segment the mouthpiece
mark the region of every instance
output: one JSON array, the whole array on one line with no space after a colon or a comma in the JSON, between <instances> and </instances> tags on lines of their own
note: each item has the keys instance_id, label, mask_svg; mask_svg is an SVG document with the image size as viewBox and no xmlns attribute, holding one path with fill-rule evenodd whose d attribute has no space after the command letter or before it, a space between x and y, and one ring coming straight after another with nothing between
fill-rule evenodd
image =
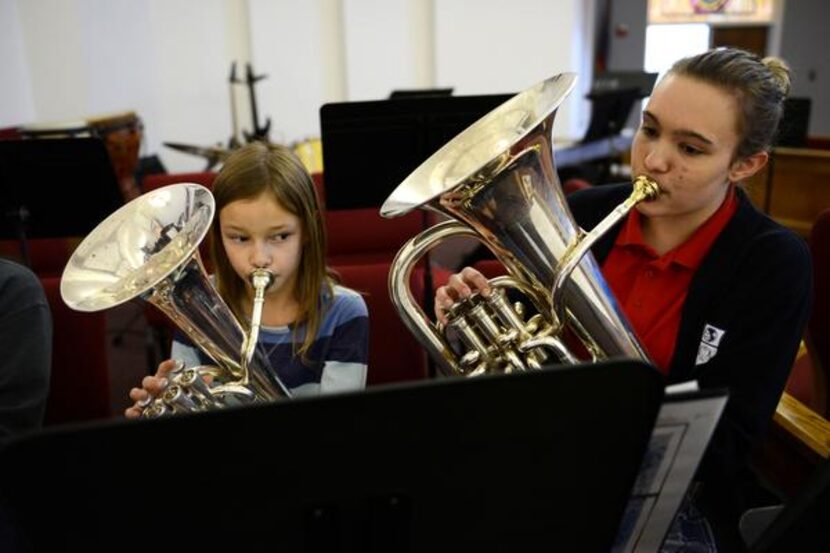
<instances>
[{"instance_id":1,"label":"mouthpiece","mask_svg":"<svg viewBox=\"0 0 830 553\"><path fill-rule=\"evenodd\" d=\"M661 192L660 188L657 182L644 175L640 175L634 180L633 185L634 189L633 194L637 196L637 201L652 201L656 199Z\"/></svg>"},{"instance_id":2,"label":"mouthpiece","mask_svg":"<svg viewBox=\"0 0 830 553\"><path fill-rule=\"evenodd\" d=\"M266 290L274 282L274 274L266 269L256 269L249 275L249 279L255 291Z\"/></svg>"}]
</instances>

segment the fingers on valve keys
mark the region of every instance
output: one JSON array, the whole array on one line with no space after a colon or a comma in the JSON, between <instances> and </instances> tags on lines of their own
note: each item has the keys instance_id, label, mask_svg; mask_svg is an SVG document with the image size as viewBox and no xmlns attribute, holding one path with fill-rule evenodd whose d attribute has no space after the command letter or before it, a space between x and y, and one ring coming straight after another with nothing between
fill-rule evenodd
<instances>
[{"instance_id":1,"label":"fingers on valve keys","mask_svg":"<svg viewBox=\"0 0 830 553\"><path fill-rule=\"evenodd\" d=\"M136 418L141 416L146 407L150 405L166 388L169 384L169 374L180 371L183 367L182 361L173 360L166 360L160 364L156 375L144 377L142 381L142 388L132 388L129 393L129 397L136 403L125 410L125 416L129 418Z\"/></svg>"},{"instance_id":2,"label":"fingers on valve keys","mask_svg":"<svg viewBox=\"0 0 830 553\"><path fill-rule=\"evenodd\" d=\"M461 272L451 275L446 285L440 287L436 290L435 299L435 312L438 319L441 324L446 324L447 318L447 310L459 300L463 298L468 297L475 292L479 292L486 297L490 295L491 287L486 277L478 271L470 267L465 267Z\"/></svg>"}]
</instances>

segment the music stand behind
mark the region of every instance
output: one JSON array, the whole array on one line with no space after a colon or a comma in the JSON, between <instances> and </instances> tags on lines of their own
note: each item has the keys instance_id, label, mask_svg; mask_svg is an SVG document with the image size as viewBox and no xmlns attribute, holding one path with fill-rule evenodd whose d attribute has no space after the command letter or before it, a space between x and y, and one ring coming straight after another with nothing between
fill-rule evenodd
<instances>
[{"instance_id":1,"label":"music stand behind","mask_svg":"<svg viewBox=\"0 0 830 553\"><path fill-rule=\"evenodd\" d=\"M625 88L593 93L586 97L591 100L591 116L588 127L581 143L587 143L601 139L610 138L620 134L628 119L634 105L640 97L638 89L634 88Z\"/></svg>"},{"instance_id":2,"label":"music stand behind","mask_svg":"<svg viewBox=\"0 0 830 553\"><path fill-rule=\"evenodd\" d=\"M593 80L590 95L595 95L610 91L625 89L636 89L638 98L643 98L650 95L656 81L658 73L654 72L630 71L607 71L596 74Z\"/></svg>"},{"instance_id":3,"label":"music stand behind","mask_svg":"<svg viewBox=\"0 0 830 553\"><path fill-rule=\"evenodd\" d=\"M389 99L401 99L427 97L433 97L437 96L442 97L451 96L454 88L432 88L430 89L397 89L390 92Z\"/></svg>"},{"instance_id":4,"label":"music stand behind","mask_svg":"<svg viewBox=\"0 0 830 553\"><path fill-rule=\"evenodd\" d=\"M326 205L328 210L371 208L379 208L396 186L434 152L487 113L512 97L508 94L475 96L442 96L438 95L403 97L392 100L332 103L323 105L320 110L321 139L322 143Z\"/></svg>"},{"instance_id":5,"label":"music stand behind","mask_svg":"<svg viewBox=\"0 0 830 553\"><path fill-rule=\"evenodd\" d=\"M590 92L586 97L591 101L591 116L588 128L582 142L586 143L618 135L626 125L633 108L639 100L650 95L657 78L658 74L638 71L609 71L595 75Z\"/></svg>"},{"instance_id":6,"label":"music stand behind","mask_svg":"<svg viewBox=\"0 0 830 553\"><path fill-rule=\"evenodd\" d=\"M103 141L96 138L61 138L0 141L0 238L9 239L80 237L86 235L123 203L115 173Z\"/></svg>"},{"instance_id":7,"label":"music stand behind","mask_svg":"<svg viewBox=\"0 0 830 553\"><path fill-rule=\"evenodd\" d=\"M812 100L808 97L789 97L784 100L784 108L782 118L779 124L776 146L793 147L802 148L807 146L809 130L809 124Z\"/></svg>"},{"instance_id":8,"label":"music stand behind","mask_svg":"<svg viewBox=\"0 0 830 553\"><path fill-rule=\"evenodd\" d=\"M153 421L116 421L50 430L12 442L0 455L0 486L36 550L145 550L150 541L168 548L290 551L527 551L576 542L581 550L610 550L656 418L663 392L661 378L649 365L627 361L471 379L449 379L370 389L361 393L343 394Z\"/></svg>"}]
</instances>

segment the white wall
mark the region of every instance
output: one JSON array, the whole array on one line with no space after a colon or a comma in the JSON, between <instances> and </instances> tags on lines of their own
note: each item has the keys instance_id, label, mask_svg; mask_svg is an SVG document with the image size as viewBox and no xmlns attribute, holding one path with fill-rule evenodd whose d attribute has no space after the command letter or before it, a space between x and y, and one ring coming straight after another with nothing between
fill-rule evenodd
<instances>
[{"instance_id":1,"label":"white wall","mask_svg":"<svg viewBox=\"0 0 830 553\"><path fill-rule=\"evenodd\" d=\"M347 97L351 100L373 100L387 98L392 89L417 88L415 76L416 59L415 50L424 37L409 37L408 0L344 0L345 62L347 69Z\"/></svg>"},{"instance_id":2,"label":"white wall","mask_svg":"<svg viewBox=\"0 0 830 553\"><path fill-rule=\"evenodd\" d=\"M592 3L575 0L512 0L509 4L501 0L478 0L474 3L464 0L435 0L436 81L438 86L455 88L455 94L477 94L518 92L548 77L564 71L584 72L581 60L591 60L590 38L585 33L586 10ZM583 84L590 82L590 77L583 74L582 82L556 115L556 137L579 137L587 124L577 111L583 108Z\"/></svg>"},{"instance_id":3,"label":"white wall","mask_svg":"<svg viewBox=\"0 0 830 553\"><path fill-rule=\"evenodd\" d=\"M271 117L271 140L288 143L319 135L319 106L326 102L386 98L392 89L452 86L458 95L515 92L557 72L590 67L590 44L585 32L585 14L592 4L573 0L514 0L508 4L496 0L79 0L0 0L0 61L4 82L0 90L0 127L83 118L115 111L135 110L146 124L144 154L157 153L170 171L200 170L205 161L162 146L164 141L209 145L228 142L232 129L228 78L231 61L238 61L238 76L244 76L244 64L251 60L256 73L268 76L256 85L260 124ZM580 90L557 117L558 135L577 136L585 124ZM240 129L252 129L246 88L234 87Z\"/></svg>"},{"instance_id":4,"label":"white wall","mask_svg":"<svg viewBox=\"0 0 830 553\"><path fill-rule=\"evenodd\" d=\"M0 70L3 76L0 88L0 127L14 126L33 121L36 117L28 64L26 58L26 50L16 0L0 0Z\"/></svg>"},{"instance_id":5,"label":"white wall","mask_svg":"<svg viewBox=\"0 0 830 553\"><path fill-rule=\"evenodd\" d=\"M10 84L18 97L16 103L4 103L0 110L0 126L74 120L115 112L131 110L139 114L145 125L144 153L159 152L168 168L176 170L200 169L205 163L198 158L175 152L162 146L163 141L209 144L226 141L230 132L227 78L233 44L232 31L227 26L230 0L8 0L3 0L4 12L17 17L3 20L2 26L18 33L22 38L8 50L3 42L2 60L23 58L25 68L16 72L21 79Z\"/></svg>"},{"instance_id":6,"label":"white wall","mask_svg":"<svg viewBox=\"0 0 830 553\"><path fill-rule=\"evenodd\" d=\"M790 8L783 19L783 25L780 54L790 65L792 73L792 86L791 95L797 97L807 97L812 98L809 133L817 135L830 135L830 60L827 53L830 48L830 36L827 31L827 22L830 18L830 5L824 0L799 0L787 2L786 6Z\"/></svg>"},{"instance_id":7,"label":"white wall","mask_svg":"<svg viewBox=\"0 0 830 553\"><path fill-rule=\"evenodd\" d=\"M341 48L338 37L332 37L331 30L339 27L339 3L320 0L299 1L293 0L250 0L250 20L253 66L256 74L265 74L268 78L255 85L261 126L267 117L272 119L270 137L275 142L290 142L318 135L317 111L323 102L342 97L342 82L326 77L336 72ZM249 118L241 121L244 128L250 129L253 121ZM241 104L249 104L246 91L240 98Z\"/></svg>"}]
</instances>

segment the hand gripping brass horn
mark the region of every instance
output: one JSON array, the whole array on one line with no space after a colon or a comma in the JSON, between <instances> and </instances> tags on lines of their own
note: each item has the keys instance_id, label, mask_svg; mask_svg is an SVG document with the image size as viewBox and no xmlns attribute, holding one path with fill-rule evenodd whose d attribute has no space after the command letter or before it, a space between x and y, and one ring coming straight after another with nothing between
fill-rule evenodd
<instances>
[{"instance_id":1,"label":"hand gripping brass horn","mask_svg":"<svg viewBox=\"0 0 830 553\"><path fill-rule=\"evenodd\" d=\"M142 298L160 308L195 344L215 361L218 365L184 368L180 363L169 378L170 383L161 395L145 405L144 416L155 417L172 413L208 410L235 404L274 400L291 395L256 346L264 293L274 277L268 271L256 270L250 276L255 293L251 329L248 334L210 282L200 259L198 247L208 231L215 212L214 198L209 190L197 184L181 183L157 189L132 200L101 222L80 244L65 267L61 281L61 295L65 303L75 310L89 312L111 308L136 298ZM208 385L203 377L210 375L213 384Z\"/></svg>"},{"instance_id":2,"label":"hand gripping brass horn","mask_svg":"<svg viewBox=\"0 0 830 553\"><path fill-rule=\"evenodd\" d=\"M381 208L381 216L396 217L419 207L438 212L452 219L429 228L406 243L398 253L389 275L390 296L406 325L436 361L445 375L473 375L489 372L506 372L537 368L552 356L560 362L573 363L587 354L593 361L617 356L649 360L603 278L589 248L638 202L651 200L660 193L656 183L642 176L635 180L633 194L588 234L576 225L565 200L554 164L552 130L556 111L575 84L576 75L564 73L548 79L519 94L493 110L442 147L413 172L392 193ZM407 287L412 269L426 252L450 236L473 236L485 244L510 273L492 280L493 293L488 299L476 294L448 309L446 329L428 319ZM525 320L524 305L511 305L505 294L510 287L519 290L534 306L536 314ZM568 335L576 336L582 346L574 347Z\"/></svg>"}]
</instances>

